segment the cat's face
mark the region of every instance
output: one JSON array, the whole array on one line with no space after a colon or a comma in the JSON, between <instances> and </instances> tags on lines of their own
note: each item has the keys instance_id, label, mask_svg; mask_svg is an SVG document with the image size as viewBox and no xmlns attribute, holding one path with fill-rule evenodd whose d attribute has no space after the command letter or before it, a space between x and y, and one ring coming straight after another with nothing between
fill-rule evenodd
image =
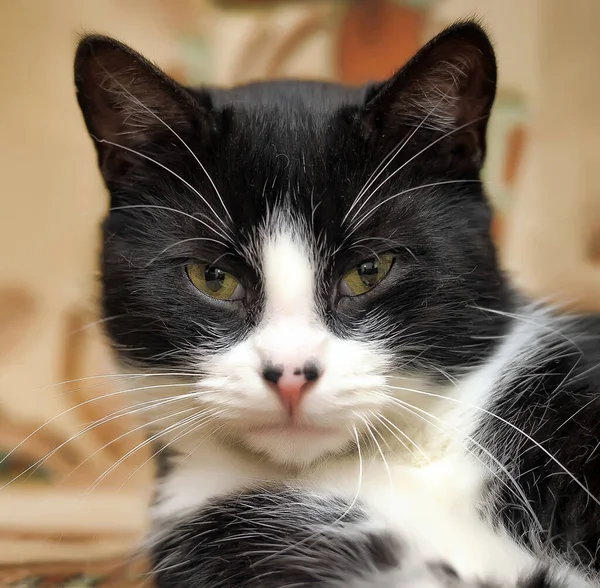
<instances>
[{"instance_id":1,"label":"cat's face","mask_svg":"<svg viewBox=\"0 0 600 588\"><path fill-rule=\"evenodd\" d=\"M152 372L182 372L193 385L194 403L211 414L227 436L278 461L300 465L343 449L371 425L395 426L385 419L402 409L393 399L412 394L397 384L443 381L461 376L484 359L503 326L502 318L479 308L504 309L506 294L489 237L490 216L478 178L485 151L485 129L495 90L495 61L488 40L475 25L461 25L442 34L387 83L356 89L318 83L274 82L233 89L193 91L180 87L128 48L106 38L90 37L81 42L76 61L78 95L88 128L95 140L101 169L111 194L111 210L104 224L103 299L107 330L124 361Z\"/></svg>"}]
</instances>

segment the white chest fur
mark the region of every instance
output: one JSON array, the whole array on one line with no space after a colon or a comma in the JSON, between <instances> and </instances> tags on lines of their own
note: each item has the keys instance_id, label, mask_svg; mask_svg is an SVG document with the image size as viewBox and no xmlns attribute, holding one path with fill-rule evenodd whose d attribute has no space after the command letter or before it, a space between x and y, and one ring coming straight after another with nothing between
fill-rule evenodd
<instances>
[{"instance_id":1,"label":"white chest fur","mask_svg":"<svg viewBox=\"0 0 600 588\"><path fill-rule=\"evenodd\" d=\"M485 448L479 460L467 449L474 442L472 436L494 393L502 393L497 384L502 380L507 386L506 373L517 368L523 368L536 349L535 342L546 329L537 322L518 324L488 363L457 386L437 391L450 399L436 405L437 394L426 392L419 410L426 406L430 427L425 427L419 418L415 430L406 429L424 450L419 461L402 451L388 451L385 463L378 451L328 459L294 474L261 458L242 453L210 438L200 446L181 447L186 456L162 482L153 512L158 529L205 505L209 500L273 482L289 483L307 489L342 497L350 504L359 503L366 508L369 521L375 528L387 530L412 547L427 561L442 561L451 565L462 578L511 585L533 571L540 562L539 554L534 555L500 528L495 528L482 514L485 484L501 466L492 458L487 460ZM586 585L576 574L569 574L569 586Z\"/></svg>"},{"instance_id":2,"label":"white chest fur","mask_svg":"<svg viewBox=\"0 0 600 588\"><path fill-rule=\"evenodd\" d=\"M157 521L171 521L203 506L208 500L254 486L261 486L270 480L301 484L304 488L343 496L351 502L357 500L365 506L374 527L387 529L412 546L428 560L449 562L465 578L492 578L511 583L534 566L534 558L502 532L495 532L481 517L477 509L479 495L484 478L484 468L468 456L457 453L420 467L390 462L386 468L380 460L366 458L360 467L358 459L324 463L298 476L286 475L259 461L250 462L247 458L214 443L207 443L203 448L182 462L161 485L160 496L153 513Z\"/></svg>"}]
</instances>

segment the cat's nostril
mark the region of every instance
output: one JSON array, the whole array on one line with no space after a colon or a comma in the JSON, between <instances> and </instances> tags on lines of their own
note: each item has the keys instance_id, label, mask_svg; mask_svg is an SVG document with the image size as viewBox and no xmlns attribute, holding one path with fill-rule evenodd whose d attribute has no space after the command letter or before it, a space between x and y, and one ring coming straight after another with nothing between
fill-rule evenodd
<instances>
[{"instance_id":1,"label":"cat's nostril","mask_svg":"<svg viewBox=\"0 0 600 588\"><path fill-rule=\"evenodd\" d=\"M277 384L281 377L283 373L283 368L279 366L268 365L263 367L262 375L264 379L275 384Z\"/></svg>"},{"instance_id":2,"label":"cat's nostril","mask_svg":"<svg viewBox=\"0 0 600 588\"><path fill-rule=\"evenodd\" d=\"M304 364L303 371L304 376L309 383L316 380L320 377L321 373L320 367L316 363L312 362L308 362Z\"/></svg>"}]
</instances>

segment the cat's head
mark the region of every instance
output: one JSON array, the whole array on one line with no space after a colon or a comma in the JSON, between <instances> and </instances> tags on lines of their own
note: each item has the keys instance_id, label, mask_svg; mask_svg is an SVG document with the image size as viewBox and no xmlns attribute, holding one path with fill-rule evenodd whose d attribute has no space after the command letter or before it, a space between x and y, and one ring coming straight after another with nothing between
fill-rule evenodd
<instances>
[{"instance_id":1,"label":"cat's head","mask_svg":"<svg viewBox=\"0 0 600 588\"><path fill-rule=\"evenodd\" d=\"M281 81L254 84L229 90L184 88L126 46L105 37L91 36L81 40L74 66L79 102L97 150L101 170L110 194L111 208L104 224L103 304L107 330L123 362L151 372L186 373L199 408L208 410L228 437L277 461L301 465L349 446L369 425L388 428L403 409L394 399L410 401L411 386L457 379L484 361L505 325L501 315L480 308L505 309L508 297L489 235L490 213L479 179L485 153L486 127L496 88L496 66L492 48L484 32L472 22L453 26L434 39L388 81L359 88L320 83Z\"/></svg>"}]
</instances>

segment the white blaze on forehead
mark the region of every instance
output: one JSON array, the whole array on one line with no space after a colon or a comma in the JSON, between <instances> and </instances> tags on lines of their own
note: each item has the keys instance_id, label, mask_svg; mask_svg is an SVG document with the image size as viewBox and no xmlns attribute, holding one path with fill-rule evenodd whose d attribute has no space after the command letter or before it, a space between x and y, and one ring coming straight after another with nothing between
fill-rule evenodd
<instances>
[{"instance_id":1,"label":"white blaze on forehead","mask_svg":"<svg viewBox=\"0 0 600 588\"><path fill-rule=\"evenodd\" d=\"M310 248L293 230L276 233L267 240L264 249L263 270L267 312L271 315L301 315L305 316L312 313L314 292L314 270L311 261Z\"/></svg>"},{"instance_id":2,"label":"white blaze on forehead","mask_svg":"<svg viewBox=\"0 0 600 588\"><path fill-rule=\"evenodd\" d=\"M309 361L321 361L325 348L327 333L316 316L314 299L315 273L310 246L302 236L302 232L295 229L294 225L280 223L276 230L265 240L263 250L263 270L265 297L265 320L253 339L255 347L262 361L280 366L287 372L292 373L300 369Z\"/></svg>"}]
</instances>

